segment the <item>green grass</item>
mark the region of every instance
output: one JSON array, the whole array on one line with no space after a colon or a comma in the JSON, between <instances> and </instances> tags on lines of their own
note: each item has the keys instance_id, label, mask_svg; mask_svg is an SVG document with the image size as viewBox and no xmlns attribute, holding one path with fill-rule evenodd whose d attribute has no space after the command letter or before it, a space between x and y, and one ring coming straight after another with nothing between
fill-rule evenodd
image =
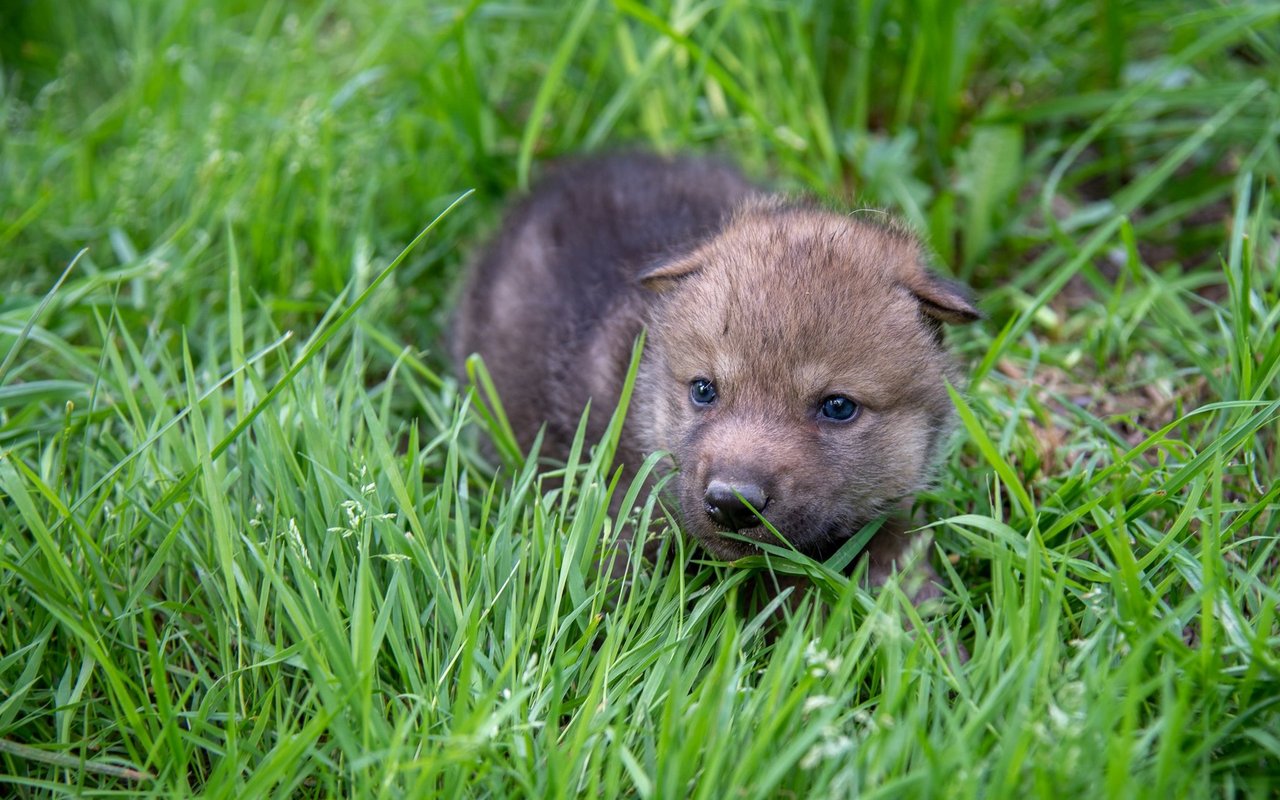
<instances>
[{"instance_id":1,"label":"green grass","mask_svg":"<svg viewBox=\"0 0 1280 800\"><path fill-rule=\"evenodd\" d=\"M23 0L0 9L0 795L788 797L1274 797L1280 789L1280 264L1280 5L1261 3L745 2L248 3L82 2L76 11ZM896 586L871 595L837 569L772 553L738 566L709 565L672 536L669 559L637 570L625 588L600 575L595 552L616 530L605 513L614 492L651 518L662 510L614 477L607 446L584 441L560 484L517 462L496 473L477 444L503 427L449 376L440 345L458 273L509 195L558 154L627 144L728 154L776 185L894 209L924 232L950 271L976 286L989 320L951 338L971 370L956 444L919 509L951 592L926 634ZM811 575L814 589L772 604L772 571Z\"/></svg>"}]
</instances>

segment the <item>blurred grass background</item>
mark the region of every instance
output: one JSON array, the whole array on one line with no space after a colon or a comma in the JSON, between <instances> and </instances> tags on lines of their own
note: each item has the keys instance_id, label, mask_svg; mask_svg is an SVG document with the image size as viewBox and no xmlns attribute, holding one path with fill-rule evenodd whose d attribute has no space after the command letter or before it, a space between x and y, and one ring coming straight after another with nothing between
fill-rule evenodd
<instances>
[{"instance_id":1,"label":"blurred grass background","mask_svg":"<svg viewBox=\"0 0 1280 800\"><path fill-rule=\"evenodd\" d=\"M130 794L235 796L1064 796L1274 796L1280 768L1277 421L1280 363L1277 199L1280 170L1280 5L1262 2L650 2L140 2L10 0L0 10L0 787L23 796ZM784 188L892 210L923 231L947 270L977 287L988 322L953 338L973 377L960 406L964 432L919 515L934 526L953 590L932 638L905 634L901 593L867 594L834 570L775 554L733 568L699 564L696 552L639 572L621 598L593 564L613 486L605 451L586 444L566 488L542 491L531 468L495 474L474 452L483 423L448 374L439 345L465 256L496 225L503 201L558 155L623 146L728 154L754 176ZM756 596L771 569L809 574L818 586L777 626ZM935 643L956 638L974 654L963 666Z\"/></svg>"}]
</instances>

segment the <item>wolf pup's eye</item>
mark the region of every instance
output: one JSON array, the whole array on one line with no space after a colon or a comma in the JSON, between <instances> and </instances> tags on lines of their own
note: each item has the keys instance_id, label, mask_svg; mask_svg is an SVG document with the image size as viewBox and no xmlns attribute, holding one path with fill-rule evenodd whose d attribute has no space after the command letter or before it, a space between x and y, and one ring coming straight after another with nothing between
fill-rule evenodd
<instances>
[{"instance_id":1,"label":"wolf pup's eye","mask_svg":"<svg viewBox=\"0 0 1280 800\"><path fill-rule=\"evenodd\" d=\"M690 397L692 402L696 405L704 406L713 404L718 396L717 391L713 382L709 380L699 378L690 382Z\"/></svg>"},{"instance_id":2,"label":"wolf pup's eye","mask_svg":"<svg viewBox=\"0 0 1280 800\"><path fill-rule=\"evenodd\" d=\"M846 422L852 419L858 414L859 408L858 404L849 398L837 394L824 399L819 410L823 417L830 420L840 422Z\"/></svg>"}]
</instances>

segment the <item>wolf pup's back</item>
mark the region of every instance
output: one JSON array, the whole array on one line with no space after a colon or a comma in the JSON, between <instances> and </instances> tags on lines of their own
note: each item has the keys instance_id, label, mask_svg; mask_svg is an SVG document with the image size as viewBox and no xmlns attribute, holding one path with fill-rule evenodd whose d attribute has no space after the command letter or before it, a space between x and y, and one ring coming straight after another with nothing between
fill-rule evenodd
<instances>
[{"instance_id":1,"label":"wolf pup's back","mask_svg":"<svg viewBox=\"0 0 1280 800\"><path fill-rule=\"evenodd\" d=\"M519 443L527 449L545 422L544 455L564 456L588 398L594 398L589 437L599 438L617 400L634 341L644 323L644 304L638 276L646 268L687 250L719 231L735 209L758 191L730 166L709 160L666 158L640 153L561 163L508 212L499 233L471 267L453 328L452 353L460 376L466 356L479 352L489 369Z\"/></svg>"}]
</instances>

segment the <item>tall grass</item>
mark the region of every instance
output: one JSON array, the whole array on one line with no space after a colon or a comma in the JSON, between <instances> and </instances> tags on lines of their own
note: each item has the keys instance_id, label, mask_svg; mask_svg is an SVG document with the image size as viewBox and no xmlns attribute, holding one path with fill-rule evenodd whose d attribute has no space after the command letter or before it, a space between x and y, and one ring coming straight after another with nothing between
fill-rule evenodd
<instances>
[{"instance_id":1,"label":"tall grass","mask_svg":"<svg viewBox=\"0 0 1280 800\"><path fill-rule=\"evenodd\" d=\"M1276 485L1280 376L1280 189L1280 8L1268 3L721 2L175 3L7 4L0 12L0 792L26 796L882 796L886 797L1273 796L1280 784L1280 486ZM615 493L644 520L664 519L660 504L617 479L610 442L579 441L568 466L511 456L502 424L449 374L439 346L455 279L470 250L495 225L502 201L556 155L617 146L721 152L779 186L892 209L924 232L948 269L978 287L989 322L954 339L973 383L955 398L962 429L934 488L917 505L950 590L934 616L922 620L896 586L870 595L842 570L773 551L733 566L710 563L673 534L663 556L620 583L603 574L599 553L619 528L606 514ZM500 470L481 454L484 437L509 454ZM814 588L774 589L799 572Z\"/></svg>"}]
</instances>

